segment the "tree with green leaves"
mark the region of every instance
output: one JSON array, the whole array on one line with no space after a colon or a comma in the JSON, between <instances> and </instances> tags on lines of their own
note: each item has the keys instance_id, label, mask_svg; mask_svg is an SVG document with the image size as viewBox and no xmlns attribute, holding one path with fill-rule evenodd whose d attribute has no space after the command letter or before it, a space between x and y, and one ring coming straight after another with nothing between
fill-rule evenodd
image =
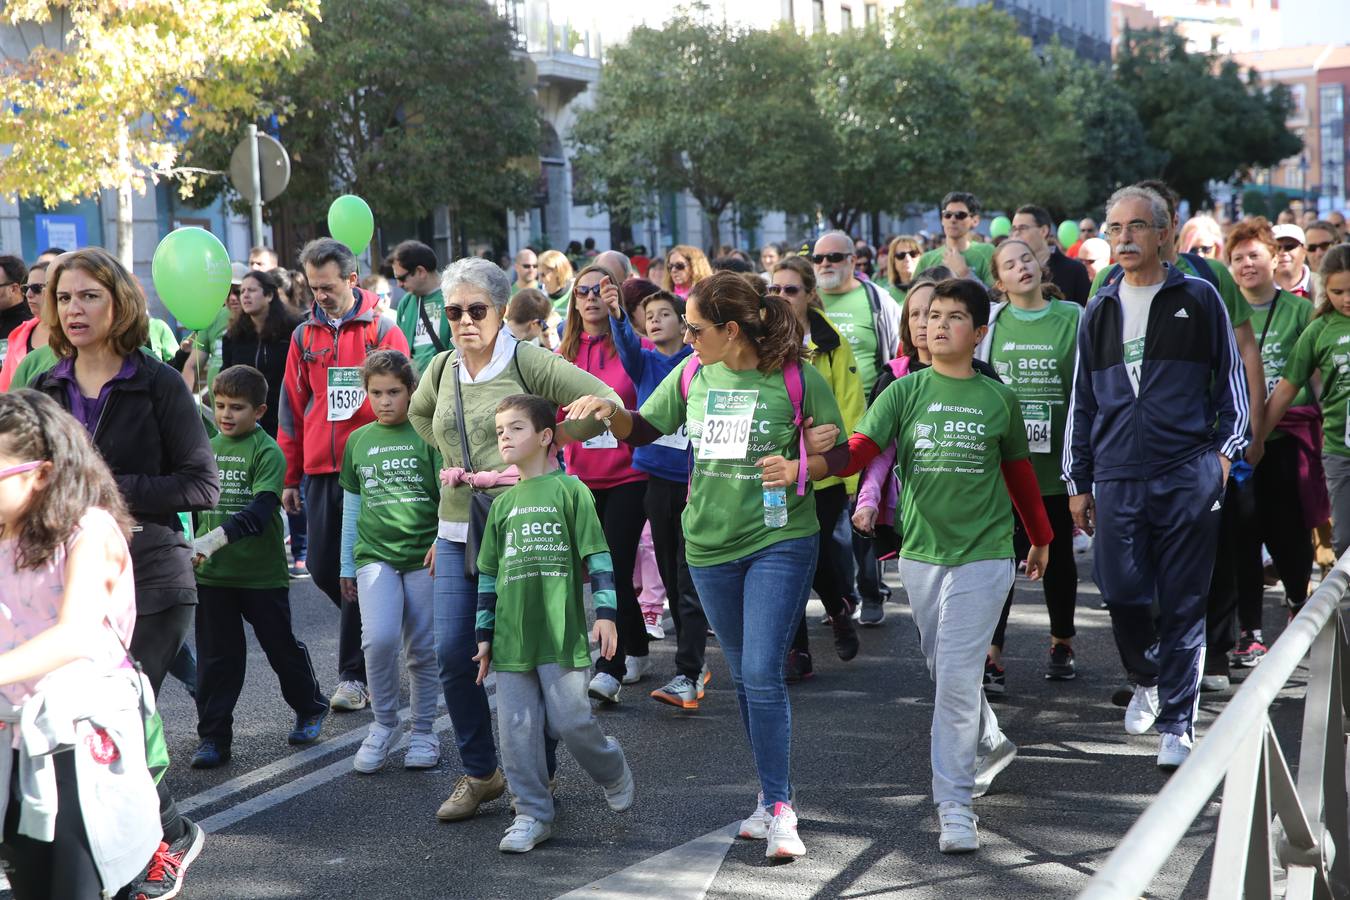
<instances>
[{"instance_id":1,"label":"tree with green leaves","mask_svg":"<svg viewBox=\"0 0 1350 900\"><path fill-rule=\"evenodd\" d=\"M950 186L951 173L964 167L964 150L950 135L964 129L971 109L955 74L945 67L933 66L923 53L909 43L891 44L878 27L832 34L822 33L812 38L815 99L829 133L829 141L821 147L821 168L811 182L813 201L834 227L852 233L863 216L874 213L902 213L914 202L937 203Z\"/></svg>"},{"instance_id":2,"label":"tree with green leaves","mask_svg":"<svg viewBox=\"0 0 1350 900\"><path fill-rule=\"evenodd\" d=\"M810 50L804 38L788 26L758 32L684 14L659 29L639 27L624 44L610 48L593 106L579 113L571 138L574 148L574 193L580 201L604 206L613 215L634 218L654 212L659 191L690 192L706 215L713 246L720 244L719 219L730 207L806 212L812 210L811 183L833 173L818 151L828 138L813 98Z\"/></svg>"},{"instance_id":3,"label":"tree with green leaves","mask_svg":"<svg viewBox=\"0 0 1350 900\"><path fill-rule=\"evenodd\" d=\"M319 13L319 0L137 0L11 0L0 13L0 26L51 36L24 59L10 59L0 75L0 144L8 145L9 153L0 158L0 192L56 204L116 189L118 257L130 268L133 261L132 197L160 178L183 178L189 185L197 173L180 165L180 128L201 136L228 130L238 114L256 115L262 89L303 61L309 28Z\"/></svg>"},{"instance_id":4,"label":"tree with green leaves","mask_svg":"<svg viewBox=\"0 0 1350 900\"><path fill-rule=\"evenodd\" d=\"M513 56L513 39L507 22L485 0L324 0L324 21L312 31L313 56L301 72L282 79L268 100L281 119L280 137L292 159L292 180L286 192L271 205L284 209L288 221L303 225L322 222L334 196L355 193L367 201L379 218L418 219L441 205L449 205L464 228L495 228L502 209L527 207L532 202L542 132L537 106L523 78L522 63ZM192 144L193 158L220 169L233 143L215 141Z\"/></svg>"},{"instance_id":5,"label":"tree with green leaves","mask_svg":"<svg viewBox=\"0 0 1350 900\"><path fill-rule=\"evenodd\" d=\"M1300 152L1303 142L1285 126L1293 105L1286 85L1264 85L1255 71L1244 74L1232 59L1221 59L1216 52L1198 53L1188 50L1185 38L1171 30L1126 31L1116 61L1115 79L1136 110L1150 143L1165 155L1158 175L1195 206L1209 200L1209 183L1246 175L1254 167L1269 167Z\"/></svg>"}]
</instances>

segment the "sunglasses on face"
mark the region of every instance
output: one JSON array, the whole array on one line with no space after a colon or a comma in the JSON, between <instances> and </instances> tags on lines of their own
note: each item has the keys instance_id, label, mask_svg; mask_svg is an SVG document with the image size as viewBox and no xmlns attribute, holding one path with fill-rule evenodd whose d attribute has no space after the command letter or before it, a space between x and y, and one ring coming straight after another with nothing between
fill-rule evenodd
<instances>
[{"instance_id":1,"label":"sunglasses on face","mask_svg":"<svg viewBox=\"0 0 1350 900\"><path fill-rule=\"evenodd\" d=\"M687 264L683 262L672 262L667 265L668 270L673 271L683 271L687 268Z\"/></svg>"},{"instance_id":2,"label":"sunglasses on face","mask_svg":"<svg viewBox=\"0 0 1350 900\"><path fill-rule=\"evenodd\" d=\"M39 294L45 289L45 284L38 284L28 283L20 286L25 293L34 295Z\"/></svg>"},{"instance_id":3,"label":"sunglasses on face","mask_svg":"<svg viewBox=\"0 0 1350 900\"><path fill-rule=\"evenodd\" d=\"M969 217L970 213L963 211L945 211L941 213L944 220L952 220L963 221Z\"/></svg>"},{"instance_id":4,"label":"sunglasses on face","mask_svg":"<svg viewBox=\"0 0 1350 900\"><path fill-rule=\"evenodd\" d=\"M1292 253L1302 245L1298 242L1293 240L1282 240L1277 242L1279 247L1280 251Z\"/></svg>"},{"instance_id":5,"label":"sunglasses on face","mask_svg":"<svg viewBox=\"0 0 1350 900\"><path fill-rule=\"evenodd\" d=\"M600 299L602 285L598 283L590 286L576 286L574 290L576 295L581 298L594 297Z\"/></svg>"},{"instance_id":6,"label":"sunglasses on face","mask_svg":"<svg viewBox=\"0 0 1350 900\"><path fill-rule=\"evenodd\" d=\"M785 285L769 284L766 289L767 293L771 295L781 295L789 297L796 297L803 292L803 287L796 285Z\"/></svg>"},{"instance_id":7,"label":"sunglasses on face","mask_svg":"<svg viewBox=\"0 0 1350 900\"><path fill-rule=\"evenodd\" d=\"M533 264L521 263L519 267L526 269L536 269L538 268L537 264Z\"/></svg>"},{"instance_id":8,"label":"sunglasses on face","mask_svg":"<svg viewBox=\"0 0 1350 900\"><path fill-rule=\"evenodd\" d=\"M1215 245L1196 245L1193 247L1194 251L1202 255L1208 256L1213 254L1215 250Z\"/></svg>"},{"instance_id":9,"label":"sunglasses on face","mask_svg":"<svg viewBox=\"0 0 1350 900\"><path fill-rule=\"evenodd\" d=\"M1313 253L1319 253L1327 250L1334 245L1334 241L1326 241L1308 245L1307 248L1308 252Z\"/></svg>"},{"instance_id":10,"label":"sunglasses on face","mask_svg":"<svg viewBox=\"0 0 1350 900\"><path fill-rule=\"evenodd\" d=\"M447 306L444 310L450 323L459 323L463 316L467 312L472 321L479 322L487 317L489 310L489 305L481 303L475 303L466 308L456 305Z\"/></svg>"},{"instance_id":11,"label":"sunglasses on face","mask_svg":"<svg viewBox=\"0 0 1350 900\"><path fill-rule=\"evenodd\" d=\"M395 281L401 284L413 275L413 271L406 271L402 274L395 274Z\"/></svg>"},{"instance_id":12,"label":"sunglasses on face","mask_svg":"<svg viewBox=\"0 0 1350 900\"><path fill-rule=\"evenodd\" d=\"M698 326L693 325L683 316L681 316L681 323L683 330L692 335L695 340L699 339L703 330L710 328L722 327L717 323L710 323Z\"/></svg>"},{"instance_id":13,"label":"sunglasses on face","mask_svg":"<svg viewBox=\"0 0 1350 900\"><path fill-rule=\"evenodd\" d=\"M832 252L823 254L815 254L811 256L812 262L817 265L821 265L827 261L836 264L850 258L853 254L845 252Z\"/></svg>"},{"instance_id":14,"label":"sunglasses on face","mask_svg":"<svg viewBox=\"0 0 1350 900\"><path fill-rule=\"evenodd\" d=\"M915 249L906 250L900 249L895 252L894 257L899 259L907 256L912 259L917 259L922 255L922 251Z\"/></svg>"}]
</instances>

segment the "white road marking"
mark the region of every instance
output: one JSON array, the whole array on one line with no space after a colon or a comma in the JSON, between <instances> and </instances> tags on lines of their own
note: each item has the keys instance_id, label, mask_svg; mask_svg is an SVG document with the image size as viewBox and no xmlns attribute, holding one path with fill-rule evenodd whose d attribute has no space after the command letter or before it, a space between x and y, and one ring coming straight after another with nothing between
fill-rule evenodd
<instances>
[{"instance_id":1,"label":"white road marking","mask_svg":"<svg viewBox=\"0 0 1350 900\"><path fill-rule=\"evenodd\" d=\"M735 840L740 824L738 820L563 895L555 900L631 900L635 898L661 897L665 900L703 900L721 868L726 855Z\"/></svg>"}]
</instances>

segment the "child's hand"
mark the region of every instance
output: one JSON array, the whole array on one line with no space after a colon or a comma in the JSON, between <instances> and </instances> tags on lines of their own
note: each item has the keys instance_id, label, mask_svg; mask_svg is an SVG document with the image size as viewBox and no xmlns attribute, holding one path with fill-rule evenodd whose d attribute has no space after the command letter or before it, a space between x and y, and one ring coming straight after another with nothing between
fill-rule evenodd
<instances>
[{"instance_id":1,"label":"child's hand","mask_svg":"<svg viewBox=\"0 0 1350 900\"><path fill-rule=\"evenodd\" d=\"M612 659L617 649L617 632L615 622L605 619L596 619L591 634L591 639L599 644L601 656L606 659Z\"/></svg>"},{"instance_id":2,"label":"child's hand","mask_svg":"<svg viewBox=\"0 0 1350 900\"><path fill-rule=\"evenodd\" d=\"M471 659L479 664L476 684L481 685L483 684L488 674L491 658L491 642L478 642L478 653Z\"/></svg>"},{"instance_id":3,"label":"child's hand","mask_svg":"<svg viewBox=\"0 0 1350 900\"><path fill-rule=\"evenodd\" d=\"M822 455L833 449L838 442L840 430L837 425L827 423L812 427L813 418L808 417L803 424L805 431L807 450L808 454Z\"/></svg>"},{"instance_id":4,"label":"child's hand","mask_svg":"<svg viewBox=\"0 0 1350 900\"><path fill-rule=\"evenodd\" d=\"M878 516L878 512L877 508L869 506L860 506L855 509L852 519L853 526L860 532L866 534L872 534L875 528L875 524Z\"/></svg>"},{"instance_id":5,"label":"child's hand","mask_svg":"<svg viewBox=\"0 0 1350 900\"><path fill-rule=\"evenodd\" d=\"M756 464L762 471L762 482L765 487L785 487L795 483L798 475L798 461L788 460L781 456L770 456L759 459Z\"/></svg>"},{"instance_id":6,"label":"child's hand","mask_svg":"<svg viewBox=\"0 0 1350 900\"><path fill-rule=\"evenodd\" d=\"M358 591L356 579L343 577L339 579L341 596L344 602L351 603L356 603L358 600Z\"/></svg>"},{"instance_id":7,"label":"child's hand","mask_svg":"<svg viewBox=\"0 0 1350 900\"><path fill-rule=\"evenodd\" d=\"M428 568L430 577L434 580L435 576L435 545L433 544L428 550L424 557L424 567Z\"/></svg>"},{"instance_id":8,"label":"child's hand","mask_svg":"<svg viewBox=\"0 0 1350 900\"><path fill-rule=\"evenodd\" d=\"M1031 546L1026 563L1026 574L1029 580L1039 580L1044 574L1048 564L1049 550L1048 545Z\"/></svg>"}]
</instances>

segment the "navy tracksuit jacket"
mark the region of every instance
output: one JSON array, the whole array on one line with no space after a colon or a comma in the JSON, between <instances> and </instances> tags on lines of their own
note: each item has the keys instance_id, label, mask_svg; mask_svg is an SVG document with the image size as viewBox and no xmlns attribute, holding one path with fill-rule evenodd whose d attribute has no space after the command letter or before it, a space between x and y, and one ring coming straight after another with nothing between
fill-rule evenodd
<instances>
[{"instance_id":1,"label":"navy tracksuit jacket","mask_svg":"<svg viewBox=\"0 0 1350 900\"><path fill-rule=\"evenodd\" d=\"M1070 495L1094 492L1098 517L1094 576L1109 607L1123 664L1142 686L1158 685L1160 710L1156 725L1160 732L1191 732L1205 645L1205 611L1220 524L1223 489L1217 451L1234 460L1241 458L1249 439L1249 401L1244 370L1227 312L1213 285L1168 266L1164 283L1150 306L1137 397L1123 359L1123 313L1118 284L1105 285L1089 302L1080 324L1077 359L1063 459L1064 476ZM1155 626L1151 608L1156 595L1160 612Z\"/></svg>"}]
</instances>

